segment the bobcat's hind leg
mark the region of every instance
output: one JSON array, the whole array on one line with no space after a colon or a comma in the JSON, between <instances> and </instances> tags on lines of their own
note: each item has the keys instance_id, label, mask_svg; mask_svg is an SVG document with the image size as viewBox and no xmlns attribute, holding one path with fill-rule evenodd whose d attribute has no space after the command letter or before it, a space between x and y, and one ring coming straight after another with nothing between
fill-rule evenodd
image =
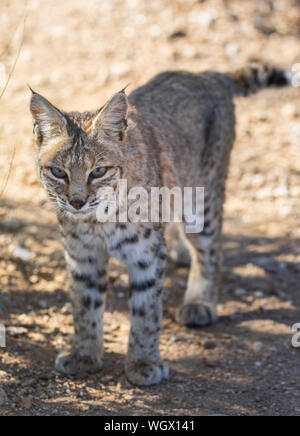
<instances>
[{"instance_id":1,"label":"bobcat's hind leg","mask_svg":"<svg viewBox=\"0 0 300 436\"><path fill-rule=\"evenodd\" d=\"M221 213L213 213L212 208L206 206L205 213L204 230L199 234L186 234L182 228L182 236L190 250L191 262L191 267L188 282L188 286L184 297L184 301L182 305L179 309L176 316L177 322L183 325L202 327L210 324L216 321L217 317L216 309L217 305L221 257L220 236L222 224L222 217Z\"/></svg>"}]
</instances>

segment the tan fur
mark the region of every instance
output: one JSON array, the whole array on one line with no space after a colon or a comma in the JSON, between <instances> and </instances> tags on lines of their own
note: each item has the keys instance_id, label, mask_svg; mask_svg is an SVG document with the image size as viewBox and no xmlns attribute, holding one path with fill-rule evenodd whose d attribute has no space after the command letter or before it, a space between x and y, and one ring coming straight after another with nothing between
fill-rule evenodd
<instances>
[{"instance_id":1,"label":"tan fur","mask_svg":"<svg viewBox=\"0 0 300 436\"><path fill-rule=\"evenodd\" d=\"M58 154L62 152L68 148L69 138L68 136L60 136L62 137L53 138L52 140L48 141L47 146L43 147L43 151L40 155L40 165L43 166L47 166L47 164L55 158Z\"/></svg>"},{"instance_id":2,"label":"tan fur","mask_svg":"<svg viewBox=\"0 0 300 436\"><path fill-rule=\"evenodd\" d=\"M102 224L97 221L95 213L101 201L101 191L108 186L115 188L121 178L127 180L128 188L143 187L148 191L153 187L205 187L204 230L198 234L185 234L181 227L181 237L190 251L191 270L183 303L177 314L178 322L185 325L205 326L217 319L216 310L220 280L222 212L225 195L225 184L235 132L234 95L245 95L262 87L287 84L286 74L280 70L253 65L246 70L224 75L208 72L199 75L182 72L168 72L159 75L127 97L123 91L113 96L107 104L97 111L81 113L63 113L41 96L33 94L31 107L36 133L38 162L41 180L56 207L69 271L74 310L75 335L72 348L57 357L56 368L60 371L69 374L98 371L102 366L102 319L105 303L107 257L114 256L127 264L130 280L131 328L125 369L130 382L139 385L149 385L161 382L168 377L168 367L159 354L159 339L162 317L162 292L166 259L166 249L164 241L164 226L160 224L142 223L136 224L110 223ZM105 169L102 177L94 178L93 173Z\"/></svg>"}]
</instances>

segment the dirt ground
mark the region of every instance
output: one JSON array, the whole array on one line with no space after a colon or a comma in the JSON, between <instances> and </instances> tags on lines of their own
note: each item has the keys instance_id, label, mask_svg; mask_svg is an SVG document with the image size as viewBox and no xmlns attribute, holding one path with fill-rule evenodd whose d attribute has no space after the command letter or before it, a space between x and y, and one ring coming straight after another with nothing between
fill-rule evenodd
<instances>
[{"instance_id":1,"label":"dirt ground","mask_svg":"<svg viewBox=\"0 0 300 436\"><path fill-rule=\"evenodd\" d=\"M142 389L133 387L126 381L123 370L129 324L127 305L127 275L124 267L111 261L108 305L105 317L105 370L86 379L64 377L54 372L54 361L57 351L69 345L72 332L71 306L69 302L64 258L58 235L55 215L37 180L31 138L32 125L28 107L30 95L26 83L64 109L84 110L100 107L109 96L129 84L129 92L159 72L169 69L187 69L195 72L207 69L225 71L243 66L254 57L289 68L300 61L300 2L293 0L201 0L62 0L28 0L25 10L23 0L2 0L0 6L0 60L9 74L22 39L22 17L26 16L24 41L17 65L8 87L0 102L1 119L0 140L0 191L6 187L0 201L0 293L8 298L0 317L7 330L7 347L0 350L0 415L300 415L300 351L291 347L292 325L300 321L300 230L299 226L300 186L300 89L268 90L247 99L237 100L237 139L232 157L225 211L224 242L224 264L218 323L205 329L195 330L178 326L174 321L174 312L184 292L188 269L170 263L166 283L164 328L161 340L162 355L170 364L171 376L169 381L160 386ZM6 181L14 150L15 154L7 186Z\"/></svg>"}]
</instances>

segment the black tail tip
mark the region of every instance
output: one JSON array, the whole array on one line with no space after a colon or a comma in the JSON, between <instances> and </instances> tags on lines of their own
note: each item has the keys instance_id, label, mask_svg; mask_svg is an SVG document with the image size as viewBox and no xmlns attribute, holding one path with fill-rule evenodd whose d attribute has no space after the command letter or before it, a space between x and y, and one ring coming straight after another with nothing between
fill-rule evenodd
<instances>
[{"instance_id":1,"label":"black tail tip","mask_svg":"<svg viewBox=\"0 0 300 436\"><path fill-rule=\"evenodd\" d=\"M286 71L274 68L271 68L268 77L267 82L267 86L271 86L270 87L274 86L279 87L283 87L289 85L290 85L290 81L288 73Z\"/></svg>"}]
</instances>

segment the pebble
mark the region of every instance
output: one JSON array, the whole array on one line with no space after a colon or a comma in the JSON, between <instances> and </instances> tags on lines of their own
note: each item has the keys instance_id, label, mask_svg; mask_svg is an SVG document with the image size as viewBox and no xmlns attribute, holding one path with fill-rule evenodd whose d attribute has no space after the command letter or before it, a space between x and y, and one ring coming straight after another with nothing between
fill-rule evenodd
<instances>
[{"instance_id":1,"label":"pebble","mask_svg":"<svg viewBox=\"0 0 300 436\"><path fill-rule=\"evenodd\" d=\"M115 63L117 64L112 64L110 70L111 75L115 77L121 78L129 74L130 72L130 65L125 63Z\"/></svg>"},{"instance_id":2,"label":"pebble","mask_svg":"<svg viewBox=\"0 0 300 436\"><path fill-rule=\"evenodd\" d=\"M257 258L256 261L258 264L264 266L270 263L271 262L273 261L269 258L265 257L259 257L261 258Z\"/></svg>"},{"instance_id":3,"label":"pebble","mask_svg":"<svg viewBox=\"0 0 300 436\"><path fill-rule=\"evenodd\" d=\"M216 359L212 357L205 357L203 360L204 365L210 368L216 368L217 366L217 359Z\"/></svg>"},{"instance_id":4,"label":"pebble","mask_svg":"<svg viewBox=\"0 0 300 436\"><path fill-rule=\"evenodd\" d=\"M7 372L0 370L0 382L5 382L9 380L9 378Z\"/></svg>"},{"instance_id":5,"label":"pebble","mask_svg":"<svg viewBox=\"0 0 300 436\"><path fill-rule=\"evenodd\" d=\"M241 48L239 44L232 42L228 44L227 43L226 49L225 49L228 56L231 57L237 56L240 51Z\"/></svg>"},{"instance_id":6,"label":"pebble","mask_svg":"<svg viewBox=\"0 0 300 436\"><path fill-rule=\"evenodd\" d=\"M246 293L247 293L245 289L239 288L234 291L234 295L237 297L241 297L246 295Z\"/></svg>"},{"instance_id":7,"label":"pebble","mask_svg":"<svg viewBox=\"0 0 300 436\"><path fill-rule=\"evenodd\" d=\"M40 278L36 275L31 275L29 279L30 283L34 284L38 283L39 279Z\"/></svg>"},{"instance_id":8,"label":"pebble","mask_svg":"<svg viewBox=\"0 0 300 436\"><path fill-rule=\"evenodd\" d=\"M182 29L175 31L170 35L170 39L172 39L185 38L187 35L186 31Z\"/></svg>"},{"instance_id":9,"label":"pebble","mask_svg":"<svg viewBox=\"0 0 300 436\"><path fill-rule=\"evenodd\" d=\"M254 297L253 296L249 296L245 298L245 301L249 303L252 303L254 301Z\"/></svg>"},{"instance_id":10,"label":"pebble","mask_svg":"<svg viewBox=\"0 0 300 436\"><path fill-rule=\"evenodd\" d=\"M72 313L72 305L71 303L67 303L62 307L61 312L63 314L67 314ZM47 307L48 305L47 300L46 302L45 300L46 306ZM44 301L43 304L44 306Z\"/></svg>"},{"instance_id":11,"label":"pebble","mask_svg":"<svg viewBox=\"0 0 300 436\"><path fill-rule=\"evenodd\" d=\"M7 396L3 388L0 387L0 406L4 406L6 404L7 400Z\"/></svg>"},{"instance_id":12,"label":"pebble","mask_svg":"<svg viewBox=\"0 0 300 436\"><path fill-rule=\"evenodd\" d=\"M21 327L12 326L7 328L7 332L12 336L20 336L28 333L28 330L26 328L22 327Z\"/></svg>"},{"instance_id":13,"label":"pebble","mask_svg":"<svg viewBox=\"0 0 300 436\"><path fill-rule=\"evenodd\" d=\"M18 258L22 260L30 260L32 258L32 254L27 250L21 247L17 246L14 250L14 255Z\"/></svg>"},{"instance_id":14,"label":"pebble","mask_svg":"<svg viewBox=\"0 0 300 436\"><path fill-rule=\"evenodd\" d=\"M256 351L262 351L264 348L264 344L260 342L257 342L253 344L253 350Z\"/></svg>"},{"instance_id":15,"label":"pebble","mask_svg":"<svg viewBox=\"0 0 300 436\"><path fill-rule=\"evenodd\" d=\"M211 341L206 341L203 346L205 346L203 347L207 350L213 350L213 349L217 348L217 344L215 342Z\"/></svg>"}]
</instances>

